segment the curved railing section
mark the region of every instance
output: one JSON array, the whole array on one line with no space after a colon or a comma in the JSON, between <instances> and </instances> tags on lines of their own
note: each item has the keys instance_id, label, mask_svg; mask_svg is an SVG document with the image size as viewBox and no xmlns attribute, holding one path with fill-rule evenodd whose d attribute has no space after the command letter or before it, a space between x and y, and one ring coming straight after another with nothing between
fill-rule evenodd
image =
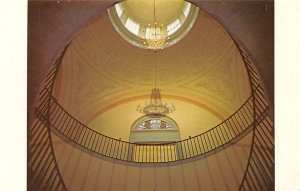
<instances>
[{"instance_id":1,"label":"curved railing section","mask_svg":"<svg viewBox=\"0 0 300 191\"><path fill-rule=\"evenodd\" d=\"M27 190L39 190L48 191L67 190L62 177L59 171L56 160L54 152L51 138L50 125L50 108L51 94L56 76L60 63L65 51L63 51L60 57L59 57L46 77L44 89L40 92L38 105L35 112L42 112L43 116L35 119L34 124L28 128L27 143Z\"/></svg>"},{"instance_id":2,"label":"curved railing section","mask_svg":"<svg viewBox=\"0 0 300 191\"><path fill-rule=\"evenodd\" d=\"M239 188L239 191L251 191L255 190L260 191L270 191L274 190L274 167L275 163L274 158L274 125L272 120L269 114L269 107L265 97L263 89L260 85L259 80L259 75L250 59L247 55L246 51L242 48L241 44L233 37L232 38L236 45L239 50L244 62L249 75L249 79L251 83L251 88L256 89L255 93L253 97L253 114L254 118L252 143L248 161L242 181ZM264 111L264 117L261 116L262 111Z\"/></svg>"},{"instance_id":3,"label":"curved railing section","mask_svg":"<svg viewBox=\"0 0 300 191\"><path fill-rule=\"evenodd\" d=\"M274 190L274 145L273 126L273 122L266 111L266 115L262 120L256 113L260 110L264 108L268 108L267 104L262 98L262 93L261 91L253 98L257 105L255 108L255 120L253 136L252 142L251 149L248 162L242 182L239 189L244 191L261 190L261 191ZM258 89L262 90L261 88Z\"/></svg>"},{"instance_id":4,"label":"curved railing section","mask_svg":"<svg viewBox=\"0 0 300 191\"><path fill-rule=\"evenodd\" d=\"M36 113L37 119L59 136L74 144L84 150L99 155L124 161L142 163L161 163L172 162L196 157L222 148L227 144L239 138L262 121L264 121L268 111L268 107L259 101L256 101L257 98L263 98L262 89L259 84L258 75L253 66L248 63L246 55L241 50L241 55L245 62L253 93L243 105L233 114L227 119L215 127L201 134L181 141L162 144L141 144L128 142L106 136L88 127L76 119L61 106L53 96L49 88L45 87L41 94L41 105L36 108ZM49 79L55 78L56 72L49 72ZM57 70L60 64L53 67ZM46 80L47 83L52 80Z\"/></svg>"},{"instance_id":5,"label":"curved railing section","mask_svg":"<svg viewBox=\"0 0 300 191\"><path fill-rule=\"evenodd\" d=\"M145 163L169 162L187 159L201 155L215 150L237 138L237 137L253 127L254 121L253 108L253 98L257 92L255 92L234 114L217 126L201 134L181 141L163 144L140 144L123 141L106 136L89 128L76 119L61 106L54 97L51 96L50 107L50 124L51 128L56 134L88 151L104 156L125 161ZM43 119L44 115L42 111L40 111L37 116L39 119ZM262 117L266 115L264 110L258 114Z\"/></svg>"}]
</instances>

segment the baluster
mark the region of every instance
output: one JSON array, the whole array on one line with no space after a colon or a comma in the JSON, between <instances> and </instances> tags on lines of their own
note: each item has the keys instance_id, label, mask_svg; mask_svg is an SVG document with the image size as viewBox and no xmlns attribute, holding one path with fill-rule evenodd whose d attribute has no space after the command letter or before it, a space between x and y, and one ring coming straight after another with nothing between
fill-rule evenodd
<instances>
[{"instance_id":1,"label":"baluster","mask_svg":"<svg viewBox=\"0 0 300 191\"><path fill-rule=\"evenodd\" d=\"M134 153L136 154L134 160L136 162L140 162L141 150L140 152L141 146L138 144L136 144L137 149L135 149L139 151L137 152L135 151Z\"/></svg>"},{"instance_id":2,"label":"baluster","mask_svg":"<svg viewBox=\"0 0 300 191\"><path fill-rule=\"evenodd\" d=\"M93 146L95 141L96 135L97 133L93 131L92 132L88 145L88 148L93 151Z\"/></svg>"},{"instance_id":3,"label":"baluster","mask_svg":"<svg viewBox=\"0 0 300 191\"><path fill-rule=\"evenodd\" d=\"M185 139L183 142L182 140L183 151L184 149L183 155L183 159L189 158L187 153L188 153L185 145L186 141Z\"/></svg>"},{"instance_id":4,"label":"baluster","mask_svg":"<svg viewBox=\"0 0 300 191\"><path fill-rule=\"evenodd\" d=\"M203 153L202 146L204 146L201 138L201 134L197 136L197 140L200 152L201 155ZM200 144L199 142L199 138L201 142ZM203 147L203 149L204 149L204 148Z\"/></svg>"},{"instance_id":5,"label":"baluster","mask_svg":"<svg viewBox=\"0 0 300 191\"><path fill-rule=\"evenodd\" d=\"M106 156L108 155L106 154L109 146L109 137L108 139L105 135L104 139L103 152L102 154Z\"/></svg>"},{"instance_id":6,"label":"baluster","mask_svg":"<svg viewBox=\"0 0 300 191\"><path fill-rule=\"evenodd\" d=\"M158 145L159 149L159 162L162 162L162 154L161 145L160 144Z\"/></svg>"},{"instance_id":7,"label":"baluster","mask_svg":"<svg viewBox=\"0 0 300 191\"><path fill-rule=\"evenodd\" d=\"M110 137L111 143L111 148L110 146L109 156L113 157L114 159L114 152L116 144L116 140L111 138Z\"/></svg>"},{"instance_id":8,"label":"baluster","mask_svg":"<svg viewBox=\"0 0 300 191\"><path fill-rule=\"evenodd\" d=\"M246 176L245 181L246 182L249 189L247 190L251 191L256 189L254 188L253 187L250 183L250 182L247 178ZM249 179L250 179L250 178L249 177Z\"/></svg>"},{"instance_id":9,"label":"baluster","mask_svg":"<svg viewBox=\"0 0 300 191\"><path fill-rule=\"evenodd\" d=\"M189 140L190 142L191 150L193 154L193 156L196 156L197 155L195 150L194 149L193 139L195 138L190 138Z\"/></svg>"},{"instance_id":10,"label":"baluster","mask_svg":"<svg viewBox=\"0 0 300 191\"><path fill-rule=\"evenodd\" d=\"M145 154L145 158L146 158L145 162L149 162L148 158L149 156L148 149L148 145L145 145L145 150L146 150Z\"/></svg>"},{"instance_id":11,"label":"baluster","mask_svg":"<svg viewBox=\"0 0 300 191\"><path fill-rule=\"evenodd\" d=\"M31 155L31 157L33 157L36 151L42 147L44 147L45 143L48 140L46 134L47 136L47 129L45 128L44 127L37 137L33 142L31 145L31 149L32 148L30 153ZM42 136L40 136L42 132L43 132Z\"/></svg>"},{"instance_id":12,"label":"baluster","mask_svg":"<svg viewBox=\"0 0 300 191\"><path fill-rule=\"evenodd\" d=\"M53 180L48 190L53 190L55 189L51 189L57 185L55 184L58 177L59 178L57 173L56 173L54 178L53 179Z\"/></svg>"},{"instance_id":13,"label":"baluster","mask_svg":"<svg viewBox=\"0 0 300 191\"><path fill-rule=\"evenodd\" d=\"M105 135L104 137L101 133L100 138L101 138L100 141L97 153L103 154L102 153L103 149L105 148L103 147L102 146L103 142L102 144L103 140L104 138L105 140ZM100 151L101 149L102 151Z\"/></svg>"},{"instance_id":14,"label":"baluster","mask_svg":"<svg viewBox=\"0 0 300 191\"><path fill-rule=\"evenodd\" d=\"M48 177L47 181L46 179L45 187L49 187L47 186L51 184L50 183L52 184L54 180L51 179L55 178L54 174L56 171L55 164L51 171L49 176ZM49 190L45 188L43 188L41 187L41 183L38 187L38 190Z\"/></svg>"},{"instance_id":15,"label":"baluster","mask_svg":"<svg viewBox=\"0 0 300 191\"><path fill-rule=\"evenodd\" d=\"M159 162L159 156L158 149L158 145L155 145L155 154L156 152L155 157L155 162Z\"/></svg>"},{"instance_id":16,"label":"baluster","mask_svg":"<svg viewBox=\"0 0 300 191\"><path fill-rule=\"evenodd\" d=\"M206 151L207 145L204 135L205 134L200 134L200 139L203 146L204 153L203 151L204 154Z\"/></svg>"},{"instance_id":17,"label":"baluster","mask_svg":"<svg viewBox=\"0 0 300 191\"><path fill-rule=\"evenodd\" d=\"M196 145L200 143L198 142L196 142L197 136L196 136L194 137L193 138L193 144L195 148L196 153L196 157L197 156L202 152L198 150L201 150L199 149L199 145Z\"/></svg>"},{"instance_id":18,"label":"baluster","mask_svg":"<svg viewBox=\"0 0 300 191\"><path fill-rule=\"evenodd\" d=\"M221 128L219 127L221 126L217 126L216 129L217 133L220 138L221 145L225 144L227 141L223 133ZM219 135L221 134L222 136ZM221 138L222 137L222 140Z\"/></svg>"},{"instance_id":19,"label":"baluster","mask_svg":"<svg viewBox=\"0 0 300 191\"><path fill-rule=\"evenodd\" d=\"M116 145L115 146L116 150L115 148L113 153L114 157L115 158L120 159L119 155L119 151L120 147L119 149L121 142L120 140L116 140L116 144L115 142Z\"/></svg>"},{"instance_id":20,"label":"baluster","mask_svg":"<svg viewBox=\"0 0 300 191\"><path fill-rule=\"evenodd\" d=\"M259 190L257 188L256 185L250 173L250 171L248 169L247 174L251 182L251 181L253 186L254 186L254 190ZM249 167L251 167L251 163L249 164ZM248 168L249 169L249 168ZM247 178L247 177L246 178Z\"/></svg>"},{"instance_id":21,"label":"baluster","mask_svg":"<svg viewBox=\"0 0 300 191\"><path fill-rule=\"evenodd\" d=\"M66 137L70 138L69 133L72 131L70 130L74 128L73 125L76 120L73 118L72 117L72 122L70 126L70 127L65 135L66 135Z\"/></svg>"},{"instance_id":22,"label":"baluster","mask_svg":"<svg viewBox=\"0 0 300 191\"><path fill-rule=\"evenodd\" d=\"M128 142L124 142L125 146L124 144L124 149L123 154L124 152L124 160L129 161L128 159L130 154L129 148L130 150L129 146L130 147L129 145L131 144ZM123 150L123 147L122 149Z\"/></svg>"},{"instance_id":23,"label":"baluster","mask_svg":"<svg viewBox=\"0 0 300 191\"><path fill-rule=\"evenodd\" d=\"M57 109L53 115L51 114L55 111L51 112L50 111L50 116L52 116L52 119L50 121L52 126L53 126L57 129L56 125L55 125L62 112L61 106L60 108L58 105L56 105ZM54 122L52 121L55 120Z\"/></svg>"},{"instance_id":24,"label":"baluster","mask_svg":"<svg viewBox=\"0 0 300 191\"><path fill-rule=\"evenodd\" d=\"M215 128L214 128L210 131L212 132L214 136L211 137L214 138L215 138L217 145L215 145L215 149L216 148L221 145L218 140L218 138L221 140L219 136L217 137L215 132Z\"/></svg>"},{"instance_id":25,"label":"baluster","mask_svg":"<svg viewBox=\"0 0 300 191\"><path fill-rule=\"evenodd\" d=\"M212 146L208 137L208 134L206 133L202 134L204 135L204 138L206 142L207 146L207 152L212 149Z\"/></svg>"},{"instance_id":26,"label":"baluster","mask_svg":"<svg viewBox=\"0 0 300 191\"><path fill-rule=\"evenodd\" d=\"M270 172L266 170L265 166L260 159L256 152L253 152L256 150L253 150L252 155L253 161L260 172L261 175L264 180L265 184L267 185L269 184L265 182L272 182L271 178L269 177L269 173L271 174ZM254 161L258 161L259 164L258 164ZM266 176L263 175L266 174ZM266 179L267 177L268 179L268 180Z\"/></svg>"},{"instance_id":27,"label":"baluster","mask_svg":"<svg viewBox=\"0 0 300 191\"><path fill-rule=\"evenodd\" d=\"M107 153L106 156L111 156L111 152L113 144L113 139L112 139L108 137L108 146L106 152L106 154L108 150L108 155ZM110 149L108 149L108 148L109 148Z\"/></svg>"},{"instance_id":28,"label":"baluster","mask_svg":"<svg viewBox=\"0 0 300 191\"><path fill-rule=\"evenodd\" d=\"M224 139L226 134L226 140L225 138L226 142L232 139L231 138L229 135L231 134L227 133L226 129L226 125L225 127L223 123L222 122L219 126L220 132L221 130L222 135L224 135Z\"/></svg>"},{"instance_id":29,"label":"baluster","mask_svg":"<svg viewBox=\"0 0 300 191\"><path fill-rule=\"evenodd\" d=\"M62 120L65 114L61 108L59 108L60 110L58 114L57 113L57 117L55 117L56 119L53 124L54 127L58 130L59 130L59 127L58 127ZM58 121L58 125L57 123Z\"/></svg>"},{"instance_id":30,"label":"baluster","mask_svg":"<svg viewBox=\"0 0 300 191\"><path fill-rule=\"evenodd\" d=\"M42 184L44 182L44 178L45 179L47 174L49 174L49 170L50 172L51 168L50 169L51 165L53 169L55 168L54 163L53 165L54 161L52 157L51 156L51 161L50 159L49 164L46 165L46 163L42 166L47 168L45 170L45 168L39 173L43 173L37 176L40 177L41 177L39 183L37 184L37 188L39 188Z\"/></svg>"},{"instance_id":31,"label":"baluster","mask_svg":"<svg viewBox=\"0 0 300 191\"><path fill-rule=\"evenodd\" d=\"M259 186L257 187L261 188L258 190L265 190L262 185L260 181L260 179L257 175L256 171L255 171L253 166L251 165L252 163L251 162L254 160L251 160L250 164L249 166L251 171L252 171L253 177L254 179L255 177L255 179L258 184L254 184Z\"/></svg>"},{"instance_id":32,"label":"baluster","mask_svg":"<svg viewBox=\"0 0 300 191\"><path fill-rule=\"evenodd\" d=\"M229 118L226 122L230 124L230 130L231 128L234 132L235 137L234 135L235 138L238 134L239 135L240 132L239 131L236 125L232 120L232 118Z\"/></svg>"},{"instance_id":33,"label":"baluster","mask_svg":"<svg viewBox=\"0 0 300 191\"><path fill-rule=\"evenodd\" d=\"M87 143L90 132L90 129L86 128L85 129L85 130L82 140L84 140L83 146L86 147L86 143ZM87 130L87 134L86 132ZM85 135L86 135L86 136L85 137Z\"/></svg>"},{"instance_id":34,"label":"baluster","mask_svg":"<svg viewBox=\"0 0 300 191\"><path fill-rule=\"evenodd\" d=\"M36 133L42 130L44 128L40 128L43 124L38 118L36 121L35 119L34 125L31 127L30 128L29 133L31 133L30 136L32 138L34 138ZM31 139L30 140L31 142Z\"/></svg>"},{"instance_id":35,"label":"baluster","mask_svg":"<svg viewBox=\"0 0 300 191\"><path fill-rule=\"evenodd\" d=\"M55 113L59 110L59 106L55 103L57 102L52 98L51 97L51 102L49 112L49 120L52 121L53 119L53 114L55 111Z\"/></svg>"},{"instance_id":36,"label":"baluster","mask_svg":"<svg viewBox=\"0 0 300 191\"><path fill-rule=\"evenodd\" d=\"M135 144L129 143L128 144L128 152L129 150L127 157L127 161L133 161L134 150L132 150L136 148L134 148L135 146Z\"/></svg>"},{"instance_id":37,"label":"baluster","mask_svg":"<svg viewBox=\"0 0 300 191\"><path fill-rule=\"evenodd\" d=\"M100 140L100 134L96 134L97 139L95 145L95 146L92 150L96 152L96 148L98 148L99 138ZM96 139L96 138L95 137L95 139Z\"/></svg>"},{"instance_id":38,"label":"baluster","mask_svg":"<svg viewBox=\"0 0 300 191\"><path fill-rule=\"evenodd\" d=\"M274 164L274 162L272 156L270 156L266 153L264 149L262 151L259 147L261 146L258 146L256 142L254 142L255 149L256 147L260 155L257 156L261 156L268 166L268 168L272 169L270 168L272 168L272 164ZM253 152L254 151L256 152L254 148Z\"/></svg>"},{"instance_id":39,"label":"baluster","mask_svg":"<svg viewBox=\"0 0 300 191\"><path fill-rule=\"evenodd\" d=\"M242 118L243 118L246 123L247 129L251 124L252 126L252 123L251 118L250 118L245 110L246 105L245 107L245 105L249 103L247 102L240 111L241 111L241 115L238 116Z\"/></svg>"},{"instance_id":40,"label":"baluster","mask_svg":"<svg viewBox=\"0 0 300 191\"><path fill-rule=\"evenodd\" d=\"M230 139L228 140L230 140L235 137L233 134L233 133L229 128L227 124L224 122L226 122L225 120L222 124L221 122L221 126L224 127L221 129L225 129L224 130L227 135L230 135Z\"/></svg>"},{"instance_id":41,"label":"baluster","mask_svg":"<svg viewBox=\"0 0 300 191\"><path fill-rule=\"evenodd\" d=\"M41 152L43 150L41 150L35 159L33 164L29 166L33 167L32 168L32 170L36 172L35 175L36 176L32 179L33 181L37 178L38 173L37 173L40 168L41 168L43 160L46 159L50 158L51 154L50 147L47 143L47 145L44 150L45 151ZM35 163L36 162L38 163Z\"/></svg>"},{"instance_id":42,"label":"baluster","mask_svg":"<svg viewBox=\"0 0 300 191\"><path fill-rule=\"evenodd\" d=\"M238 126L236 127L240 127L241 131L240 133L243 132L244 128L242 128L247 126L242 122L242 124L240 123L236 116L237 115L233 115L231 118L234 124Z\"/></svg>"},{"instance_id":43,"label":"baluster","mask_svg":"<svg viewBox=\"0 0 300 191\"><path fill-rule=\"evenodd\" d=\"M178 155L178 160L182 160L184 158L183 155L182 145L182 141L178 141L180 142L176 142L176 147Z\"/></svg>"},{"instance_id":44,"label":"baluster","mask_svg":"<svg viewBox=\"0 0 300 191\"><path fill-rule=\"evenodd\" d=\"M79 144L79 141L78 141L84 129L82 126L84 125L80 124L79 125L78 130L77 130L75 135L74 138L75 142Z\"/></svg>"},{"instance_id":45,"label":"baluster","mask_svg":"<svg viewBox=\"0 0 300 191\"><path fill-rule=\"evenodd\" d=\"M151 161L155 162L155 145L152 145L152 152L153 150L152 154L152 158L153 160Z\"/></svg>"},{"instance_id":46,"label":"baluster","mask_svg":"<svg viewBox=\"0 0 300 191\"><path fill-rule=\"evenodd\" d=\"M63 116L58 124L57 128L63 135L63 132L62 131L65 123L68 118L68 116L64 111ZM60 122L63 121L62 123Z\"/></svg>"},{"instance_id":47,"label":"baluster","mask_svg":"<svg viewBox=\"0 0 300 191\"><path fill-rule=\"evenodd\" d=\"M30 145L31 149L33 147L34 148L35 145L39 146L41 142L47 133L47 129L43 127L42 127L37 136L36 136L31 140L32 142L31 141ZM43 134L41 137L42 132ZM34 151L35 149L32 149ZM38 144L37 142L38 140Z\"/></svg>"},{"instance_id":48,"label":"baluster","mask_svg":"<svg viewBox=\"0 0 300 191\"><path fill-rule=\"evenodd\" d=\"M140 145L141 153L140 151L141 157L141 161L139 162L143 162L144 160L144 145L142 145L144 144Z\"/></svg>"},{"instance_id":49,"label":"baluster","mask_svg":"<svg viewBox=\"0 0 300 191\"><path fill-rule=\"evenodd\" d=\"M46 136L46 140L43 144L38 143L40 144L38 145L40 146L36 147L36 149L31 152L31 157L29 163L28 161L29 166L34 166L35 163L40 156L43 151L47 150L47 148L48 144L45 142L48 140ZM45 140L41 139L40 143L41 142ZM47 134L47 131L46 132Z\"/></svg>"},{"instance_id":50,"label":"baluster","mask_svg":"<svg viewBox=\"0 0 300 191\"><path fill-rule=\"evenodd\" d=\"M250 113L248 114L252 117L251 118L252 123L255 119L254 118L254 111L253 104L254 103L250 103L245 105L246 107L245 108L248 112L246 113ZM252 102L253 102L253 98L254 99L252 96L251 101Z\"/></svg>"},{"instance_id":51,"label":"baluster","mask_svg":"<svg viewBox=\"0 0 300 191\"><path fill-rule=\"evenodd\" d=\"M172 143L170 143L168 144L169 148L169 150L168 150L170 154L169 157L170 155L169 159L169 162L177 160L176 159L175 155L176 157L176 155L174 147L175 148L173 141Z\"/></svg>"},{"instance_id":52,"label":"baluster","mask_svg":"<svg viewBox=\"0 0 300 191\"><path fill-rule=\"evenodd\" d=\"M271 146L272 148L274 144L273 143L267 134L264 132L263 127L261 127L262 122L261 124L260 122L259 126L262 128L258 128L258 134L259 136L263 141L268 148ZM264 135L265 136L261 135L261 134L260 130L261 131L262 131ZM270 133L269 131L268 133Z\"/></svg>"},{"instance_id":53,"label":"baluster","mask_svg":"<svg viewBox=\"0 0 300 191\"><path fill-rule=\"evenodd\" d=\"M214 142L212 134L211 136L211 131L210 130L206 133L211 146L210 150L211 148L211 150L217 148L216 147L215 142ZM209 137L210 134L210 139ZM211 143L212 143L212 144L211 145ZM213 147L214 145L214 148Z\"/></svg>"},{"instance_id":54,"label":"baluster","mask_svg":"<svg viewBox=\"0 0 300 191\"><path fill-rule=\"evenodd\" d=\"M268 148L269 149L264 148L264 147L261 143L259 139L256 138L255 140L257 140L255 143L255 145L258 147L256 148L262 147L266 156L267 157L271 160L269 161L274 161L272 160L273 158L272 154L268 151L270 149ZM259 143L261 145L256 144ZM271 167L271 164L270 165Z\"/></svg>"},{"instance_id":55,"label":"baluster","mask_svg":"<svg viewBox=\"0 0 300 191\"><path fill-rule=\"evenodd\" d=\"M62 134L63 134L66 135L64 134L66 130L67 130L71 120L73 119L67 114L67 118L66 121L68 118L68 121L65 126L66 127L62 130ZM62 128L63 128L63 127L62 126Z\"/></svg>"},{"instance_id":56,"label":"baluster","mask_svg":"<svg viewBox=\"0 0 300 191\"><path fill-rule=\"evenodd\" d=\"M186 140L187 147L189 156L188 158L191 158L192 156L191 151L192 153L189 142L191 137L188 137L190 138Z\"/></svg>"},{"instance_id":57,"label":"baluster","mask_svg":"<svg viewBox=\"0 0 300 191\"><path fill-rule=\"evenodd\" d=\"M122 148L121 154L122 152L122 159L125 160L127 159L128 153L128 142L123 142L122 140L122 145L121 150Z\"/></svg>"}]
</instances>

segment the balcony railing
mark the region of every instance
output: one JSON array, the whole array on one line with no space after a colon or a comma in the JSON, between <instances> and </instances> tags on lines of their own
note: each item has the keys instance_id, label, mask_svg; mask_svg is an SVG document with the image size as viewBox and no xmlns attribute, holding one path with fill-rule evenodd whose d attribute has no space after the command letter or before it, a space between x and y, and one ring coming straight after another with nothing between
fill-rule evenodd
<instances>
[{"instance_id":1,"label":"balcony railing","mask_svg":"<svg viewBox=\"0 0 300 191\"><path fill-rule=\"evenodd\" d=\"M29 127L27 135L27 175L28 173L27 182L27 189L30 190L67 190L62 177L58 168L53 148L50 130L49 107L50 101L49 96L49 92L52 92L53 87L57 72L63 56L67 47L66 47L51 69L46 78L44 88L40 93L40 102L37 108L39 108L45 115L40 118L36 118L33 125ZM46 89L49 91L44 91Z\"/></svg>"},{"instance_id":2,"label":"balcony railing","mask_svg":"<svg viewBox=\"0 0 300 191\"><path fill-rule=\"evenodd\" d=\"M263 120L267 113L268 107L264 104L254 115L253 99L259 94L260 88L257 88L253 94L249 98L234 114L217 126L205 132L193 137L181 141L162 144L140 144L128 142L106 136L89 128L76 119L61 106L53 96L49 95L47 97L48 101L44 101L44 105L41 105L41 109L37 108L36 110L37 118L41 120L46 117L47 113L45 113L47 106L50 111L49 114L50 128L59 136L65 139L70 143L80 147L85 150L93 153L112 158L125 161L134 162L150 163L159 162L169 162L187 159L201 155L219 149L226 144L234 140L252 128L255 122L254 118L255 114L261 118L256 120ZM47 105L49 101L51 103Z\"/></svg>"},{"instance_id":3,"label":"balcony railing","mask_svg":"<svg viewBox=\"0 0 300 191\"><path fill-rule=\"evenodd\" d=\"M244 49L243 49L241 44L233 36L232 40L233 39L244 61L246 68L247 69L252 90L258 87L257 91L257 95L253 96L254 116L253 135L250 153L247 166L241 183L239 189L241 191L251 191L255 190L259 191L274 190L274 167L275 163L274 156L274 129L273 122L269 115L268 111L261 121L260 118L261 116L257 114L257 111L262 111L264 107L267 107L267 102L265 99L263 88L259 87L259 78L258 74L255 69L251 60Z\"/></svg>"}]
</instances>

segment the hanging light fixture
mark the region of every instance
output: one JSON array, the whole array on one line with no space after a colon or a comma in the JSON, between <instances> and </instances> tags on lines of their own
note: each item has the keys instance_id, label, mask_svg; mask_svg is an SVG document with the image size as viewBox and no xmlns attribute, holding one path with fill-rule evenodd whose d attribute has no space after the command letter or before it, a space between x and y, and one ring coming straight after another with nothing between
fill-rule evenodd
<instances>
[{"instance_id":1,"label":"hanging light fixture","mask_svg":"<svg viewBox=\"0 0 300 191\"><path fill-rule=\"evenodd\" d=\"M160 89L157 88L156 83L156 51L154 51L155 62L154 65L154 87L151 91L150 100L149 104L147 101L142 107L140 103L137 107L137 111L138 111L141 113L148 115L166 115L173 112L175 110L175 106L172 104L169 105L169 104L165 102L164 105L161 98Z\"/></svg>"},{"instance_id":2,"label":"hanging light fixture","mask_svg":"<svg viewBox=\"0 0 300 191\"><path fill-rule=\"evenodd\" d=\"M159 49L163 49L165 44L167 43L168 38L166 32L167 31L163 29L164 25L163 24L159 24L157 23L156 12L156 1L154 0L153 6L154 24L151 25L149 22L147 29L146 30L146 34L144 44L145 46L146 44L147 48L155 51Z\"/></svg>"}]
</instances>

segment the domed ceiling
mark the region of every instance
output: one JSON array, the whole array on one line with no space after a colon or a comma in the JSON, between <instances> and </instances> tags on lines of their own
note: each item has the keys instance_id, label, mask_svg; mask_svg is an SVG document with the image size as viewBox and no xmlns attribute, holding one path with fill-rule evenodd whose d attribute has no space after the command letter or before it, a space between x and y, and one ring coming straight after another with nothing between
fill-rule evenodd
<instances>
[{"instance_id":1,"label":"domed ceiling","mask_svg":"<svg viewBox=\"0 0 300 191\"><path fill-rule=\"evenodd\" d=\"M107 135L125 140L129 138L129 133L132 123L143 114L136 111L137 105L149 100L150 92L154 85L154 65L155 59L153 51L138 48L127 43L115 30L107 14L103 14L83 28L77 37L73 39L64 56L54 89L54 95L62 106L71 114L85 124L94 129ZM203 11L199 10L199 14L190 32L179 42L173 46L156 52L157 71L156 75L157 87L161 89L162 99L175 105L176 109L170 116L177 122L182 134L182 138L195 135L213 127L225 119L240 107L250 95L250 87L246 71L238 50L225 29L215 20ZM173 12L178 9L175 5Z\"/></svg>"}]
</instances>

